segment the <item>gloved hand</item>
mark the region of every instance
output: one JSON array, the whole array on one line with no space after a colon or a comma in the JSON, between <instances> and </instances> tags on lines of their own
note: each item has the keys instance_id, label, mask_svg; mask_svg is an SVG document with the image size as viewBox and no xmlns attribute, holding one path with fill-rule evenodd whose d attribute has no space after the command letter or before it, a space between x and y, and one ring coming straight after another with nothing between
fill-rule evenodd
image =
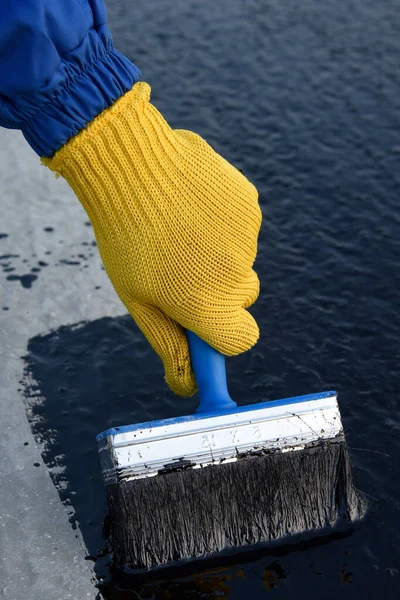
<instances>
[{"instance_id":1,"label":"gloved hand","mask_svg":"<svg viewBox=\"0 0 400 600\"><path fill-rule=\"evenodd\" d=\"M235 355L248 349L256 343L259 335L257 324L246 309L256 300L259 292L259 281L252 267L255 259L261 218L257 190L239 171L219 155L198 135L189 131L171 129L157 109L149 102L150 86L139 81L112 106L104 111L51 157L42 159L43 163L62 175L70 184L83 205L91 221L105 268L121 300L163 361L167 383L173 391L182 396L192 395L196 390L184 328L191 330L217 350L227 355Z\"/></svg>"}]
</instances>

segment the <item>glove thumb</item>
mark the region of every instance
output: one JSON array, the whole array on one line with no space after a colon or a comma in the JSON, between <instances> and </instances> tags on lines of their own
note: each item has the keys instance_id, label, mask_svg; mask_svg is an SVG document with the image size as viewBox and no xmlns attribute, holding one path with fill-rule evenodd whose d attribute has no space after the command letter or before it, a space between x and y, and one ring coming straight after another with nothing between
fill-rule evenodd
<instances>
[{"instance_id":1,"label":"glove thumb","mask_svg":"<svg viewBox=\"0 0 400 600\"><path fill-rule=\"evenodd\" d=\"M175 321L166 315L159 309L151 305L134 302L126 303L128 310L138 326L146 337L151 345L163 362L166 382L172 391L180 396L187 397L193 395L198 390L191 364L188 344L184 329Z\"/></svg>"}]
</instances>

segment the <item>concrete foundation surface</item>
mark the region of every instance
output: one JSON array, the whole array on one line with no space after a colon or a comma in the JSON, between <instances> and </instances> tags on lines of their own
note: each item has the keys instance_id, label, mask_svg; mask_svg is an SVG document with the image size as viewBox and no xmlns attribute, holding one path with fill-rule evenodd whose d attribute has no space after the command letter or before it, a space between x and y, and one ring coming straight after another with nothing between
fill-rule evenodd
<instances>
[{"instance_id":1,"label":"concrete foundation surface","mask_svg":"<svg viewBox=\"0 0 400 600\"><path fill-rule=\"evenodd\" d=\"M91 246L94 238L83 209L65 181L45 168L19 132L0 129L0 262L1 270L0 299L0 591L0 597L9 600L57 600L95 598L97 593L90 561L84 560L87 552L78 527L73 531L66 511L41 457L40 447L35 442L28 422L23 392L20 383L24 369L23 357L26 353L28 340L34 336L83 320L115 315L125 312L104 272L96 247L89 255L85 252L85 262L77 268L76 252L78 247Z\"/></svg>"}]
</instances>

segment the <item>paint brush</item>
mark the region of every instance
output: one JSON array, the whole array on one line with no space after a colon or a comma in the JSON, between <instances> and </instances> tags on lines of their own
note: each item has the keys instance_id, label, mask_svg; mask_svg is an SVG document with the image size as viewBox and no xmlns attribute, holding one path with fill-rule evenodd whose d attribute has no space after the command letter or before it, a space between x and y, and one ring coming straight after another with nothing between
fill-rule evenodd
<instances>
[{"instance_id":1,"label":"paint brush","mask_svg":"<svg viewBox=\"0 0 400 600\"><path fill-rule=\"evenodd\" d=\"M353 521L362 517L366 510L365 500L354 484L336 393L325 392L238 407L228 394L224 357L189 330L187 334L192 364L199 390L200 401L196 414L109 429L97 436L102 470L107 491L110 540L115 564L126 571L139 571L174 565L187 560L200 559L231 550L240 551L251 545L282 539L303 532L332 526L342 519Z\"/></svg>"}]
</instances>

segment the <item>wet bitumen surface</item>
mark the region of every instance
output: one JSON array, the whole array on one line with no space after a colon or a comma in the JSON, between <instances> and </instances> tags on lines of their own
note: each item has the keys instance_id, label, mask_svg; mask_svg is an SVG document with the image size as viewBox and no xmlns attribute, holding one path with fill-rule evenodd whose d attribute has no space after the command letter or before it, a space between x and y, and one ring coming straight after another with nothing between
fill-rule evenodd
<instances>
[{"instance_id":1,"label":"wet bitumen surface","mask_svg":"<svg viewBox=\"0 0 400 600\"><path fill-rule=\"evenodd\" d=\"M267 549L233 563L148 581L123 580L111 572L101 529L106 504L94 436L108 427L193 412L197 399L181 400L166 389L160 363L118 301L101 265L87 218L67 186L41 167L18 133L2 132L1 203L5 213L0 226L1 303L4 423L10 423L2 442L11 467L0 471L8 481L2 500L6 534L3 544L3 597L25 598L23 577L25 564L31 599L96 597L99 592L105 599L273 598L284 600L303 598L398 598L400 593L400 417L399 413L400 321L400 220L398 204L400 185L400 75L400 13L395 0L378 3L366 0L348 2L229 0L216 3L150 0L108 2L109 20L117 48L137 63L152 88L152 99L173 127L195 130L257 185L264 217L256 266L261 282L261 296L251 311L260 325L261 339L252 351L227 361L231 395L241 404L336 389L357 485L367 496L370 510L364 520L343 534L327 535L278 549ZM14 530L27 539L24 549L14 540ZM60 558L45 540L50 534ZM28 519L25 506L37 499Z\"/></svg>"}]
</instances>

